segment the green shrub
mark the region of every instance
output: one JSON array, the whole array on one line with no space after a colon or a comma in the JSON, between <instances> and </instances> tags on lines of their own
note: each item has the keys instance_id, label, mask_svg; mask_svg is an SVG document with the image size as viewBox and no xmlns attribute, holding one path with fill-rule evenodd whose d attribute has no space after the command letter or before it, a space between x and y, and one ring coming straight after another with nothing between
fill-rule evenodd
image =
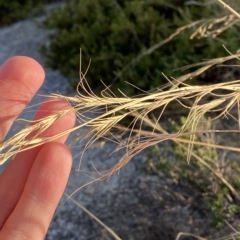
<instances>
[{"instance_id":1,"label":"green shrub","mask_svg":"<svg viewBox=\"0 0 240 240\"><path fill-rule=\"evenodd\" d=\"M48 27L57 30L51 37L51 44L43 46L41 50L46 57L46 64L55 69L60 69L61 73L69 77L78 78L79 60L79 49L82 48L82 70L86 69L91 58L91 64L90 69L87 75L87 79L91 86L96 87L102 83L98 80L102 79L106 85L114 84L114 89L120 88L127 94L133 94L133 88L126 84L125 81L130 83L144 90L147 90L158 87L167 80L162 75L162 73L175 77L185 74L181 71L172 71L177 68L207 59L218 57L227 55L221 43L225 43L230 50L236 51L237 39L232 30L225 31L221 36L226 41L223 41L220 37L216 40L211 38L190 40L189 36L195 29L190 29L183 32L174 39L156 50L137 61L124 71L122 71L126 65L141 54L145 53L153 45L162 41L168 37L178 28L197 20L205 18L208 19L213 17L216 13L222 11L221 5L209 5L208 7L192 6L186 5L184 0L169 0L167 4L165 0L146 1L132 0L70 0L63 8L51 14L44 24ZM231 45L228 47L227 43L231 38Z\"/></svg>"},{"instance_id":2,"label":"green shrub","mask_svg":"<svg viewBox=\"0 0 240 240\"><path fill-rule=\"evenodd\" d=\"M24 19L35 14L39 12L44 3L50 3L55 1L57 0L14 0L8 1L4 0L0 0L0 26L10 24L19 20Z\"/></svg>"}]
</instances>

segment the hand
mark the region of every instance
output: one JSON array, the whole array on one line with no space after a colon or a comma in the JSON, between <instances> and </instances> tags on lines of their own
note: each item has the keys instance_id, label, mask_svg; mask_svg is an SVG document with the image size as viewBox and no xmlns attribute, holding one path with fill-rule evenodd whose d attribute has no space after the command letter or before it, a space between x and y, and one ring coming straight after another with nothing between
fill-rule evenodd
<instances>
[{"instance_id":1,"label":"hand","mask_svg":"<svg viewBox=\"0 0 240 240\"><path fill-rule=\"evenodd\" d=\"M54 141L18 154L14 157L0 177L0 239L9 240L31 240L42 240L45 236L56 207L59 202L65 188L70 172L72 161L70 150L64 145L67 135ZM13 57L6 61L0 69L0 142L2 142L12 124L19 114L26 106L42 84L45 74L41 66L33 59L26 57ZM49 136L68 129L74 126L75 120L75 114L71 112L56 121L51 127L41 134L43 136ZM65 102L58 100L42 103L34 119L39 119L58 110L67 108L70 106Z\"/></svg>"}]
</instances>

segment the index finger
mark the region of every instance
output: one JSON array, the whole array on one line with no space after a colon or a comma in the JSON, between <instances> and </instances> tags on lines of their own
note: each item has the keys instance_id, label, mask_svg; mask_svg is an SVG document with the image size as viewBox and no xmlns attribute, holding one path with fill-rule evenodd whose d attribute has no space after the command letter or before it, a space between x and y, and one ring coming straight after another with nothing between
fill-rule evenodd
<instances>
[{"instance_id":1,"label":"index finger","mask_svg":"<svg viewBox=\"0 0 240 240\"><path fill-rule=\"evenodd\" d=\"M45 75L44 71L40 64L31 58L23 56L17 56L9 59L4 63L0 69L0 142L3 140L14 121L23 110L30 101L43 82Z\"/></svg>"}]
</instances>

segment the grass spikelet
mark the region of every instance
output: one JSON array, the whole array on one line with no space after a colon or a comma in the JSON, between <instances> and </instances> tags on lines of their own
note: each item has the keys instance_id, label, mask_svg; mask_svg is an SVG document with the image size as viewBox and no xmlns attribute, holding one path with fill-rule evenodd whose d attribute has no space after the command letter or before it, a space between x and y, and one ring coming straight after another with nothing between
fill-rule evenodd
<instances>
[{"instance_id":1,"label":"grass spikelet","mask_svg":"<svg viewBox=\"0 0 240 240\"><path fill-rule=\"evenodd\" d=\"M228 29L236 24L240 22L240 18L234 14L229 14L227 15L222 17L211 19L204 21L190 37L190 39L197 38L205 38L210 37L215 38Z\"/></svg>"},{"instance_id":2,"label":"grass spikelet","mask_svg":"<svg viewBox=\"0 0 240 240\"><path fill-rule=\"evenodd\" d=\"M27 150L58 138L58 136L44 137L37 137L48 128L58 119L68 112L70 109L66 110L64 110L48 116L37 121L31 121L23 120L31 123L32 124L23 129L12 137L4 142L0 145L0 164L3 164L5 162L11 157L20 152L25 151Z\"/></svg>"},{"instance_id":3,"label":"grass spikelet","mask_svg":"<svg viewBox=\"0 0 240 240\"><path fill-rule=\"evenodd\" d=\"M78 126L56 136L52 136L47 138L38 138L38 135L50 126L59 118L68 112L70 109L58 112L36 122L24 129L8 140L1 145L1 151L8 148L7 152L1 155L1 164L8 159L6 158L15 155L17 151L23 151L35 147L52 140L69 132L74 131L84 126L92 127L91 133L94 137L91 143L97 139L104 136L112 130L123 119L128 116L137 115L135 121L139 119L144 119L150 113L156 109L161 108L166 108L171 102L178 102L189 111L188 119L178 135L185 134L186 129L191 129L190 134L195 131L200 120L206 113L213 112L217 113L217 118L223 115L226 116L231 108L238 103L240 87L240 80L206 86L191 86L186 84L182 87L172 88L166 91L159 91L147 94L145 96L132 98L126 97L119 98L115 97L109 97L106 93L102 93L101 97L94 95L87 90L82 79L81 86L87 95L80 93L75 97L70 97L54 94L50 97L54 99L64 99L71 104L78 117L79 122ZM97 117L91 118L87 117L87 112L96 112L100 113ZM213 96L217 99L210 102L204 102L204 97ZM183 105L186 99L191 100L195 103L191 106ZM175 138L177 135L170 135L166 138ZM225 94L218 94L217 91L225 91ZM33 132L32 137L28 137ZM225 107L222 103L226 103ZM21 148L17 150L20 146Z\"/></svg>"}]
</instances>

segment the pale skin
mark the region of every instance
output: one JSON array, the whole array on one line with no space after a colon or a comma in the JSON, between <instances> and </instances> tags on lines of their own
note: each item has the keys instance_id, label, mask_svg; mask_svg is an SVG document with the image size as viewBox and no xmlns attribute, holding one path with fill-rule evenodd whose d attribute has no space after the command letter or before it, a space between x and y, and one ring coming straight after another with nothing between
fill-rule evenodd
<instances>
[{"instance_id":1,"label":"pale skin","mask_svg":"<svg viewBox=\"0 0 240 240\"><path fill-rule=\"evenodd\" d=\"M8 165L4 172L0 176L0 239L9 240L43 240L45 236L54 213L66 186L72 164L72 157L70 151L64 143L67 137L67 135L54 141L18 154L14 158ZM34 60L30 58L18 56L9 59L0 67L0 142L4 141L6 135L14 121L29 102L33 96L43 83L45 75L43 68ZM74 126L75 120L75 113L69 112L68 114L59 119L48 129L41 136L49 136L68 129ZM58 100L54 101L46 101L42 103L34 119L39 119L58 110L69 108L68 103Z\"/></svg>"}]
</instances>

